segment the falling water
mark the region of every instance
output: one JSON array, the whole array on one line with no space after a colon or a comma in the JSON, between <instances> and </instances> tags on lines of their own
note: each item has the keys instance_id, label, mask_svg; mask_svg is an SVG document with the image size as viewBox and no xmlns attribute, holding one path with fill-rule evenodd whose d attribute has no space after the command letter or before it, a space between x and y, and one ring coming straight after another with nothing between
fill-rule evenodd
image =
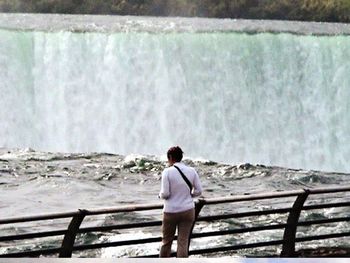
<instances>
[{"instance_id":1,"label":"falling water","mask_svg":"<svg viewBox=\"0 0 350 263\"><path fill-rule=\"evenodd\" d=\"M152 32L134 31L107 32L97 31L78 32L70 30L22 30L0 29L0 124L0 147L32 148L45 151L74 152L108 152L122 154L136 153L162 155L170 145L180 144L188 156L232 163L248 162L297 168L350 172L350 164L347 159L350 154L350 122L348 116L350 104L350 36L343 35L329 36L300 35L287 33L255 33L235 32L222 30L205 32L187 31Z\"/></svg>"}]
</instances>

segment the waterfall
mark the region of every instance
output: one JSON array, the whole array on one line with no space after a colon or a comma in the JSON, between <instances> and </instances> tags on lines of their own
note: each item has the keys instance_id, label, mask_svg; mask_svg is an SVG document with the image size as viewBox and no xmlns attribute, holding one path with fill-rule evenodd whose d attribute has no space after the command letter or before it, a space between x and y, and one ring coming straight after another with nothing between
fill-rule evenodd
<instances>
[{"instance_id":1,"label":"waterfall","mask_svg":"<svg viewBox=\"0 0 350 263\"><path fill-rule=\"evenodd\" d=\"M176 32L158 33L136 32L110 32L28 31L0 29L0 147L30 147L38 150L68 152L107 152L123 154L137 153L163 155L171 145L180 145L187 156L231 163L247 162L296 168L350 172L350 120L350 36L321 36L267 33L248 34L243 32Z\"/></svg>"}]
</instances>

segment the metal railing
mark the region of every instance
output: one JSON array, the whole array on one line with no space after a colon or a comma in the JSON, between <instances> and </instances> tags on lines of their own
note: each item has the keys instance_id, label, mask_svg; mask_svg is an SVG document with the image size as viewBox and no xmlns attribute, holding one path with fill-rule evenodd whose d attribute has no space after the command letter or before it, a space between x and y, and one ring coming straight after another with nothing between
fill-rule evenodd
<instances>
[{"instance_id":1,"label":"metal railing","mask_svg":"<svg viewBox=\"0 0 350 263\"><path fill-rule=\"evenodd\" d=\"M311 196L346 192L350 192L350 186L342 186L342 187L305 189L258 194L251 194L218 198L200 199L196 201L196 222L213 222L221 220L244 218L272 215L285 214L287 218L286 222L274 224L269 224L197 233L193 230L189 240L200 238L231 235L269 230L283 230L283 238L274 240L229 245L189 250L190 255L233 251L242 249L273 246L281 246L281 257L296 257L295 245L299 242L305 242L313 240L320 240L344 237L350 237L350 230L342 232L296 237L298 226L303 227L331 223L350 222L349 212L344 216L305 221L299 221L301 212L319 209L350 207L349 201L305 205L306 200ZM60 257L71 257L73 252L94 249L161 242L161 237L131 239L119 241L88 244L75 244L76 235L97 232L105 232L126 229L134 230L140 228L144 231L146 227L161 226L161 220L103 226L81 227L83 220L89 216L125 213L150 210L159 210L163 207L161 203L156 204L132 205L111 208L88 210L80 210L73 212L42 215L5 219L0 219L0 226L4 225L49 220L56 220L66 218L71 219L67 229L63 229L12 235L0 236L0 244L6 244L15 247L18 240L24 240L58 236L63 236L61 246L51 248L13 252L0 254L0 257L33 257L56 254ZM202 209L202 207L245 202L251 202L259 200L273 200L296 197L292 205L293 206L263 210L257 208L250 211L199 216ZM158 257L157 253L149 255L138 255L138 257Z\"/></svg>"}]
</instances>

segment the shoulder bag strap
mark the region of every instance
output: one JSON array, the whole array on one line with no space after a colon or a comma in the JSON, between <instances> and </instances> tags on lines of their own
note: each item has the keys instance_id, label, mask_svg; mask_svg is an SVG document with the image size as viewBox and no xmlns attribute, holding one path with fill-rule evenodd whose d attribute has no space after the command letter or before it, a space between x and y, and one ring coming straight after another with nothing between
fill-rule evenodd
<instances>
[{"instance_id":1,"label":"shoulder bag strap","mask_svg":"<svg viewBox=\"0 0 350 263\"><path fill-rule=\"evenodd\" d=\"M174 166L179 172L186 183L190 189L191 194L192 193L192 189L193 187L189 180L188 179L178 167L174 165Z\"/></svg>"}]
</instances>

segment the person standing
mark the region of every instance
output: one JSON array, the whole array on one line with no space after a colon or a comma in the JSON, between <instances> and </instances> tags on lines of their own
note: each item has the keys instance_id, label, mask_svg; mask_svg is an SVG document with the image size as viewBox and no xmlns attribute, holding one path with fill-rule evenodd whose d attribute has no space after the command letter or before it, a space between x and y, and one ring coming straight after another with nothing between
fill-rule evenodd
<instances>
[{"instance_id":1,"label":"person standing","mask_svg":"<svg viewBox=\"0 0 350 263\"><path fill-rule=\"evenodd\" d=\"M188 257L189 237L195 218L195 213L193 197L200 196L202 192L202 186L198 175L195 169L186 165L182 162L183 152L179 146L175 146L170 148L167 153L169 167L163 170L161 180L161 189L159 195L160 199L164 199L162 229L162 242L159 257L170 257L172 244L175 235L176 229L178 230L177 247L177 257Z\"/></svg>"}]
</instances>

